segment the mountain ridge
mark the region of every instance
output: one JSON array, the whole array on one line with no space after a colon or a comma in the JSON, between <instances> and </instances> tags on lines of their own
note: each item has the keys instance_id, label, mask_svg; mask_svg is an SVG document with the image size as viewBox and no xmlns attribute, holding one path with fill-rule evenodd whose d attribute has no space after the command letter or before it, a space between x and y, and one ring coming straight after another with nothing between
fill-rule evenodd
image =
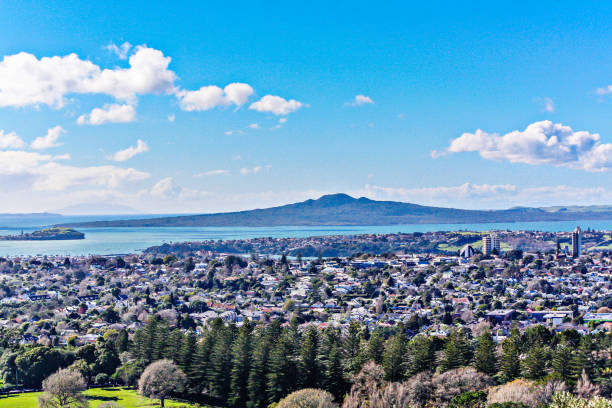
<instances>
[{"instance_id":1,"label":"mountain ridge","mask_svg":"<svg viewBox=\"0 0 612 408\"><path fill-rule=\"evenodd\" d=\"M60 226L76 228L117 227L261 227L288 226L339 226L417 224L444 224L553 221L596 219L612 219L612 207L603 206L589 207L566 207L572 210L559 211L560 207L517 207L499 210L471 210L430 206L394 201L377 201L365 197L355 198L345 194L340 193L325 195L316 199L309 199L301 202L272 207L232 212L117 220L84 222L63 224Z\"/></svg>"}]
</instances>

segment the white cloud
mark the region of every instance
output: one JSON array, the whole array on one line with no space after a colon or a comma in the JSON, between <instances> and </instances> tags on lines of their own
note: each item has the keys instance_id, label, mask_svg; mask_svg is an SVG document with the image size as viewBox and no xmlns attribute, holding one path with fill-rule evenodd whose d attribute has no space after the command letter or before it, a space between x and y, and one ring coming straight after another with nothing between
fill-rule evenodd
<instances>
[{"instance_id":1,"label":"white cloud","mask_svg":"<svg viewBox=\"0 0 612 408\"><path fill-rule=\"evenodd\" d=\"M248 128L253 129L259 129L259 124L257 123L253 123L249 125L248 124Z\"/></svg>"},{"instance_id":2,"label":"white cloud","mask_svg":"<svg viewBox=\"0 0 612 408\"><path fill-rule=\"evenodd\" d=\"M465 133L452 141L449 147L443 152L432 151L432 157L436 158L448 154L463 152L478 152L481 157L490 160L503 160L515 163L524 163L533 165L546 164L597 172L606 171L612 168L612 144L606 143L601 143L599 134L573 130L568 126L560 124L555 124L550 121L540 121L529 125L524 131L513 131L502 136L488 133L479 129L474 133Z\"/></svg>"},{"instance_id":3,"label":"white cloud","mask_svg":"<svg viewBox=\"0 0 612 408\"><path fill-rule=\"evenodd\" d=\"M233 105L239 107L246 103L254 91L250 85L243 83L232 83L222 89L216 85L204 86L195 91L189 91L181 90L176 93L181 109L188 111L206 111L221 106L228 106Z\"/></svg>"},{"instance_id":4,"label":"white cloud","mask_svg":"<svg viewBox=\"0 0 612 408\"><path fill-rule=\"evenodd\" d=\"M82 115L77 119L77 123L80 124L100 125L106 123L127 123L135 120L136 112L133 106L125 104L124 105L116 104L108 104L101 108L95 108L87 115Z\"/></svg>"},{"instance_id":5,"label":"white cloud","mask_svg":"<svg viewBox=\"0 0 612 408\"><path fill-rule=\"evenodd\" d=\"M130 168L123 168L111 166L76 167L58 163L59 160L70 159L67 155L53 156L36 152L18 151L0 151L0 176L3 180L3 186L17 186L24 191L60 191L81 186L92 187L117 188L125 183L146 180L150 174Z\"/></svg>"},{"instance_id":6,"label":"white cloud","mask_svg":"<svg viewBox=\"0 0 612 408\"><path fill-rule=\"evenodd\" d=\"M221 169L216 169L218 170L212 170L199 173L194 175L196 177L207 177L211 176L230 175L229 171Z\"/></svg>"},{"instance_id":7,"label":"white cloud","mask_svg":"<svg viewBox=\"0 0 612 408\"><path fill-rule=\"evenodd\" d=\"M283 124L286 123L288 119L286 118L279 118L279 124Z\"/></svg>"},{"instance_id":8,"label":"white cloud","mask_svg":"<svg viewBox=\"0 0 612 408\"><path fill-rule=\"evenodd\" d=\"M132 46L129 42L125 41L122 45L118 46L112 42L104 48L109 51L117 55L120 59L124 60L127 59L128 54Z\"/></svg>"},{"instance_id":9,"label":"white cloud","mask_svg":"<svg viewBox=\"0 0 612 408\"><path fill-rule=\"evenodd\" d=\"M132 158L137 155L148 151L149 149L147 143L139 139L136 146L131 146L126 149L115 152L109 159L120 162L126 161Z\"/></svg>"},{"instance_id":10,"label":"white cloud","mask_svg":"<svg viewBox=\"0 0 612 408\"><path fill-rule=\"evenodd\" d=\"M260 166L256 166L252 168L243 168L239 171L243 175L252 174L256 174L262 171L264 167Z\"/></svg>"},{"instance_id":11,"label":"white cloud","mask_svg":"<svg viewBox=\"0 0 612 408\"><path fill-rule=\"evenodd\" d=\"M545 98L544 99L544 110L547 112L551 112L551 113L555 111L555 107L554 103L552 99L548 97L547 97Z\"/></svg>"},{"instance_id":12,"label":"white cloud","mask_svg":"<svg viewBox=\"0 0 612 408\"><path fill-rule=\"evenodd\" d=\"M270 95L266 95L259 100L250 105L249 109L258 111L259 112L270 112L276 115L286 115L298 110L305 105L295 99L287 100L279 96Z\"/></svg>"},{"instance_id":13,"label":"white cloud","mask_svg":"<svg viewBox=\"0 0 612 408\"><path fill-rule=\"evenodd\" d=\"M167 199L175 198L180 194L182 189L179 185L175 183L172 177L166 177L158 182L154 185L150 192L151 195L156 198Z\"/></svg>"},{"instance_id":14,"label":"white cloud","mask_svg":"<svg viewBox=\"0 0 612 408\"><path fill-rule=\"evenodd\" d=\"M57 108L62 107L65 103L65 96L71 94L107 94L118 100L134 103L137 95L169 93L175 92L174 82L176 78L175 73L167 69L171 59L164 56L161 51L143 46L138 46L129 58L129 68L102 69L90 61L81 59L74 53L62 57L58 56L37 58L31 54L24 52L4 57L0 64L0 107L21 107L44 104Z\"/></svg>"},{"instance_id":15,"label":"white cloud","mask_svg":"<svg viewBox=\"0 0 612 408\"><path fill-rule=\"evenodd\" d=\"M362 106L368 104L374 104L374 101L369 97L365 95L359 94L355 96L353 101L345 103L345 106Z\"/></svg>"},{"instance_id":16,"label":"white cloud","mask_svg":"<svg viewBox=\"0 0 612 408\"><path fill-rule=\"evenodd\" d=\"M30 148L40 150L59 146L62 144L57 142L61 134L66 132L61 126L56 126L47 130L47 136L42 137L38 137L32 142Z\"/></svg>"},{"instance_id":17,"label":"white cloud","mask_svg":"<svg viewBox=\"0 0 612 408\"><path fill-rule=\"evenodd\" d=\"M25 147L25 142L14 132L6 133L2 130L0 130L0 149L19 149Z\"/></svg>"},{"instance_id":18,"label":"white cloud","mask_svg":"<svg viewBox=\"0 0 612 408\"><path fill-rule=\"evenodd\" d=\"M176 115L172 114L170 116L169 114L167 118L169 122L174 122L176 117L174 116Z\"/></svg>"}]
</instances>

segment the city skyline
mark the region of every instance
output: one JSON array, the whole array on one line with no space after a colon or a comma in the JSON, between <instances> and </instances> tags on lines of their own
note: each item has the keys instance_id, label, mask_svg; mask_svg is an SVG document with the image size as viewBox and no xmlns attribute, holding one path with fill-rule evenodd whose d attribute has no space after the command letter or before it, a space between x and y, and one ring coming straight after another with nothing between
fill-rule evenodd
<instances>
[{"instance_id":1,"label":"city skyline","mask_svg":"<svg viewBox=\"0 0 612 408\"><path fill-rule=\"evenodd\" d=\"M2 5L0 24L8 35L0 37L0 182L6 192L0 212L50 211L72 206L108 203L151 213L181 213L231 211L286 204L331 193L458 208L478 209L529 206L612 204L612 125L609 121L612 65L605 46L612 40L611 5L593 2L588 8L542 1L536 5L443 5L449 12L437 13L442 3L418 4L390 3L373 8L366 2L330 5L322 2L288 8L275 4L203 5L191 1L170 7L161 3L112 3L104 9L83 1L65 5L18 3Z\"/></svg>"}]
</instances>

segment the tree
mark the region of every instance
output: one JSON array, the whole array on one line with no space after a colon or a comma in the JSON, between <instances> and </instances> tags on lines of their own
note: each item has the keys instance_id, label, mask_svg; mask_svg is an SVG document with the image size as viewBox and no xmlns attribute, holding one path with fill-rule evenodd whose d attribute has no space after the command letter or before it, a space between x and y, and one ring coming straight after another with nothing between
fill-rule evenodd
<instances>
[{"instance_id":1,"label":"tree","mask_svg":"<svg viewBox=\"0 0 612 408\"><path fill-rule=\"evenodd\" d=\"M280 338L271 352L269 359L268 390L269 402L272 403L277 401L289 393L295 390L298 379L298 375L296 351L296 347L293 336L286 330Z\"/></svg>"},{"instance_id":2,"label":"tree","mask_svg":"<svg viewBox=\"0 0 612 408\"><path fill-rule=\"evenodd\" d=\"M372 334L369 340L368 349L368 358L373 361L377 364L381 364L383 356L384 348L384 340L382 336L378 330L375 330Z\"/></svg>"},{"instance_id":3,"label":"tree","mask_svg":"<svg viewBox=\"0 0 612 408\"><path fill-rule=\"evenodd\" d=\"M469 365L471 358L471 352L469 343L463 330L454 330L449 336L444 348L442 358L440 365L443 371L445 371Z\"/></svg>"},{"instance_id":4,"label":"tree","mask_svg":"<svg viewBox=\"0 0 612 408\"><path fill-rule=\"evenodd\" d=\"M571 365L570 365L572 354L572 349L567 342L563 342L558 344L553 354L551 363L554 371L562 380L566 382L570 379L571 375Z\"/></svg>"},{"instance_id":5,"label":"tree","mask_svg":"<svg viewBox=\"0 0 612 408\"><path fill-rule=\"evenodd\" d=\"M546 374L546 367L549 357L548 349L540 344L537 344L530 347L526 354L525 358L522 362L523 376L529 379L538 379L542 377Z\"/></svg>"},{"instance_id":6,"label":"tree","mask_svg":"<svg viewBox=\"0 0 612 408\"><path fill-rule=\"evenodd\" d=\"M60 369L43 381L43 389L44 393L39 397L39 408L88 408L88 401L82 392L86 389L85 381L82 375L77 371L66 369Z\"/></svg>"},{"instance_id":7,"label":"tree","mask_svg":"<svg viewBox=\"0 0 612 408\"><path fill-rule=\"evenodd\" d=\"M300 374L300 382L303 388L316 388L319 384L321 377L321 371L318 359L319 336L316 327L312 326L309 326L304 336L300 353L300 362L299 366Z\"/></svg>"},{"instance_id":8,"label":"tree","mask_svg":"<svg viewBox=\"0 0 612 408\"><path fill-rule=\"evenodd\" d=\"M408 375L414 375L420 372L433 370L434 362L434 350L432 341L430 337L425 335L417 335L411 340L409 345L408 366Z\"/></svg>"},{"instance_id":9,"label":"tree","mask_svg":"<svg viewBox=\"0 0 612 408\"><path fill-rule=\"evenodd\" d=\"M276 408L332 408L337 406L333 402L333 396L329 393L323 390L317 389L302 389L291 394L281 400L276 406Z\"/></svg>"},{"instance_id":10,"label":"tree","mask_svg":"<svg viewBox=\"0 0 612 408\"><path fill-rule=\"evenodd\" d=\"M406 354L406 341L403 334L399 333L389 339L386 346L383 356L383 367L385 375L385 379L392 382L403 380L405 375L405 362L404 357Z\"/></svg>"},{"instance_id":11,"label":"tree","mask_svg":"<svg viewBox=\"0 0 612 408\"><path fill-rule=\"evenodd\" d=\"M231 391L230 404L236 407L244 407L248 399L248 384L249 376L252 360L252 326L247 319L241 327L239 331L238 336L232 347Z\"/></svg>"},{"instance_id":12,"label":"tree","mask_svg":"<svg viewBox=\"0 0 612 408\"><path fill-rule=\"evenodd\" d=\"M518 345L514 338L510 337L504 340L502 344L502 353L500 365L500 371L505 381L510 381L518 377L520 373L520 363L519 356L520 354Z\"/></svg>"},{"instance_id":13,"label":"tree","mask_svg":"<svg viewBox=\"0 0 612 408\"><path fill-rule=\"evenodd\" d=\"M162 359L150 364L144 371L138 382L138 393L149 398L160 399L161 407L164 407L165 398L173 392L179 391L183 388L186 381L186 377L182 370L171 361L166 359Z\"/></svg>"},{"instance_id":14,"label":"tree","mask_svg":"<svg viewBox=\"0 0 612 408\"><path fill-rule=\"evenodd\" d=\"M495 352L495 344L490 332L487 330L480 336L479 336L474 356L474 367L479 371L491 375L495 374L497 370L497 360Z\"/></svg>"}]
</instances>

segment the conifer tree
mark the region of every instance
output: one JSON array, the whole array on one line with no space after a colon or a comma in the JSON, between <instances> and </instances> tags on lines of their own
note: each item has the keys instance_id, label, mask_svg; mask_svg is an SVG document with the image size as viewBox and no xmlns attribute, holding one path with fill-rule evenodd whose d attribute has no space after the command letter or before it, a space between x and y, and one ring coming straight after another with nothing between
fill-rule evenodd
<instances>
[{"instance_id":1,"label":"conifer tree","mask_svg":"<svg viewBox=\"0 0 612 408\"><path fill-rule=\"evenodd\" d=\"M496 347L491 334L487 329L478 339L476 349L474 355L474 367L479 371L489 375L494 375L497 371L497 357L495 351Z\"/></svg>"},{"instance_id":2,"label":"conifer tree","mask_svg":"<svg viewBox=\"0 0 612 408\"><path fill-rule=\"evenodd\" d=\"M589 378L593 376L593 365L591 355L591 351L592 345L590 337L586 336L583 336L580 341L579 346L574 352L570 361L571 377L571 385L575 384L581 376L583 369Z\"/></svg>"},{"instance_id":3,"label":"conifer tree","mask_svg":"<svg viewBox=\"0 0 612 408\"><path fill-rule=\"evenodd\" d=\"M463 330L453 330L447 340L443 352L442 359L439 366L445 371L469 365L471 358L471 350L469 342Z\"/></svg>"},{"instance_id":4,"label":"conifer tree","mask_svg":"<svg viewBox=\"0 0 612 408\"><path fill-rule=\"evenodd\" d=\"M369 340L368 347L368 358L377 364L382 364L384 348L384 339L378 330L375 330L371 335Z\"/></svg>"},{"instance_id":5,"label":"conifer tree","mask_svg":"<svg viewBox=\"0 0 612 408\"><path fill-rule=\"evenodd\" d=\"M507 381L511 381L520 375L520 362L519 358L520 354L518 346L516 342L512 337L507 337L502 344L502 354L500 364L500 371L504 380Z\"/></svg>"},{"instance_id":6,"label":"conifer tree","mask_svg":"<svg viewBox=\"0 0 612 408\"><path fill-rule=\"evenodd\" d=\"M211 393L223 401L227 401L230 391L230 386L229 375L231 371L232 363L232 357L230 352L234 333L233 326L228 326L220 329L210 354L210 363L208 366L208 379Z\"/></svg>"},{"instance_id":7,"label":"conifer tree","mask_svg":"<svg viewBox=\"0 0 612 408\"><path fill-rule=\"evenodd\" d=\"M252 363L248 383L248 390L249 400L246 405L250 408L264 408L268 406L267 385L268 368L270 353L276 339L273 333L276 330L271 328L277 321L267 328L259 330L255 336Z\"/></svg>"},{"instance_id":8,"label":"conifer tree","mask_svg":"<svg viewBox=\"0 0 612 408\"><path fill-rule=\"evenodd\" d=\"M252 360L252 325L247 319L240 328L236 339L233 344L231 352L232 356L231 387L230 405L240 408L245 407L248 399L248 383Z\"/></svg>"},{"instance_id":9,"label":"conifer tree","mask_svg":"<svg viewBox=\"0 0 612 408\"><path fill-rule=\"evenodd\" d=\"M321 371L318 357L319 339L319 334L315 326L309 326L303 337L300 353L299 376L300 384L302 388L318 388L321 377Z\"/></svg>"},{"instance_id":10,"label":"conifer tree","mask_svg":"<svg viewBox=\"0 0 612 408\"><path fill-rule=\"evenodd\" d=\"M434 367L434 350L432 340L427 335L417 335L410 341L408 351L407 375L411 376L424 371L433 371Z\"/></svg>"},{"instance_id":11,"label":"conifer tree","mask_svg":"<svg viewBox=\"0 0 612 408\"><path fill-rule=\"evenodd\" d=\"M191 368L191 365L195 355L197 346L197 340L194 332L191 329L187 334L183 336L180 348L178 352L178 366L186 373L190 372Z\"/></svg>"},{"instance_id":12,"label":"conifer tree","mask_svg":"<svg viewBox=\"0 0 612 408\"><path fill-rule=\"evenodd\" d=\"M560 342L557 346L552 356L552 366L554 371L563 381L568 382L571 376L571 368L572 348L565 342Z\"/></svg>"},{"instance_id":13,"label":"conifer tree","mask_svg":"<svg viewBox=\"0 0 612 408\"><path fill-rule=\"evenodd\" d=\"M529 347L529 348L522 363L522 371L525 378L534 380L543 377L546 373L546 367L549 360L549 355L548 348L540 344L536 344Z\"/></svg>"},{"instance_id":14,"label":"conifer tree","mask_svg":"<svg viewBox=\"0 0 612 408\"><path fill-rule=\"evenodd\" d=\"M404 379L406 370L405 358L406 352L406 339L402 332L391 337L387 342L383 356L383 368L385 375L385 379L392 382L400 381Z\"/></svg>"},{"instance_id":15,"label":"conifer tree","mask_svg":"<svg viewBox=\"0 0 612 408\"><path fill-rule=\"evenodd\" d=\"M269 360L268 387L268 392L269 402L273 403L278 401L291 392L297 390L298 372L296 350L293 334L290 330L285 330L271 352Z\"/></svg>"},{"instance_id":16,"label":"conifer tree","mask_svg":"<svg viewBox=\"0 0 612 408\"><path fill-rule=\"evenodd\" d=\"M349 324L349 325L346 337L344 340L344 356L349 373L357 373L361 368L362 363L361 346L361 340L359 323L353 320Z\"/></svg>"}]
</instances>

